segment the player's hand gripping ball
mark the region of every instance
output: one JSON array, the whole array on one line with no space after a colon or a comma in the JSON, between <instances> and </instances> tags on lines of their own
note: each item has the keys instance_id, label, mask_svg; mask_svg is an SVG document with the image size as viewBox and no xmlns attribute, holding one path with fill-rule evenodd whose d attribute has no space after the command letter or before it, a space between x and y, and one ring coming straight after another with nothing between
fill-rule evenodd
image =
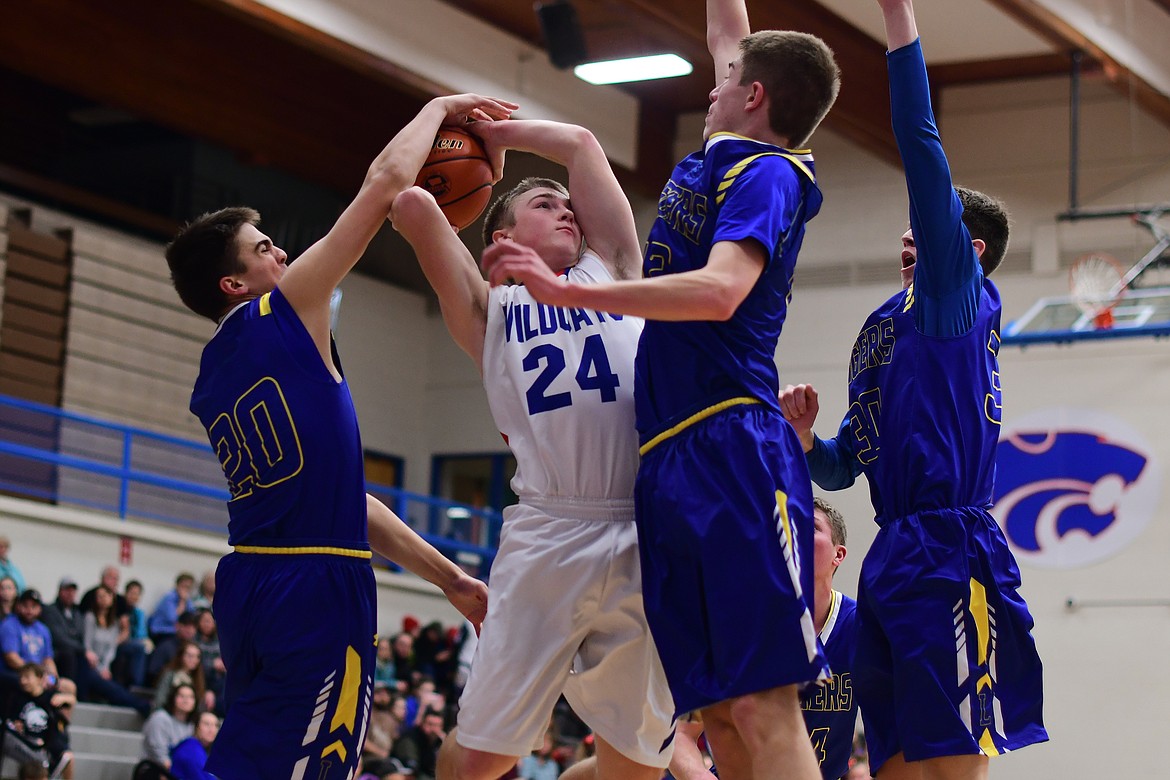
<instances>
[{"instance_id":1,"label":"player's hand gripping ball","mask_svg":"<svg viewBox=\"0 0 1170 780\"><path fill-rule=\"evenodd\" d=\"M429 192L434 197L450 224L460 230L474 223L490 201L492 190L492 168L482 143L477 137L457 127L445 126L439 129L430 152L414 183Z\"/></svg>"}]
</instances>

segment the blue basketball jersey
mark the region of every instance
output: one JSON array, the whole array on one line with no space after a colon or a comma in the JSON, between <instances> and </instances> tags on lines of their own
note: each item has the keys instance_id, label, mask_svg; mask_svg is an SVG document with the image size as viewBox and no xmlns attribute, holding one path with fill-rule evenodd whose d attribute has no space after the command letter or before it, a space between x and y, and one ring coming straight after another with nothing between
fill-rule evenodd
<instances>
[{"instance_id":1,"label":"blue basketball jersey","mask_svg":"<svg viewBox=\"0 0 1170 780\"><path fill-rule=\"evenodd\" d=\"M833 591L829 616L819 636L832 672L832 678L817 686L808 686L801 699L804 720L825 780L837 780L845 776L848 771L857 719L858 709L852 686L853 657L857 639L856 602L838 591Z\"/></svg>"},{"instance_id":2,"label":"blue basketball jersey","mask_svg":"<svg viewBox=\"0 0 1170 780\"><path fill-rule=\"evenodd\" d=\"M715 133L702 150L680 161L660 196L657 219L651 229L644 256L643 275L647 277L691 271L706 266L712 246L720 241L756 240L764 249L768 264L745 300L727 322L647 322L639 344L635 370L635 395L637 426L643 443L695 413L732 398L752 398L778 411L775 349L785 317L796 259L804 236L805 223L818 213L823 198L816 184L811 154L794 151L727 133Z\"/></svg>"},{"instance_id":3,"label":"blue basketball jersey","mask_svg":"<svg viewBox=\"0 0 1170 780\"><path fill-rule=\"evenodd\" d=\"M809 456L810 474L823 489L848 487L859 472L867 475L877 522L944 507L987 507L991 504L1001 415L1001 392L998 362L1001 301L995 285L984 277L968 231L962 221L963 207L953 189L949 168L933 121L920 46L916 43L889 54L891 89L899 148L904 161L910 201L910 221L917 249L914 285L890 298L868 317L852 349L848 369L850 405L834 441L816 440Z\"/></svg>"},{"instance_id":4,"label":"blue basketball jersey","mask_svg":"<svg viewBox=\"0 0 1170 780\"><path fill-rule=\"evenodd\" d=\"M278 288L231 311L204 350L190 408L203 424L229 483L229 542L235 546L328 547L368 549L363 455L355 411L347 384L333 379L304 325Z\"/></svg>"}]
</instances>

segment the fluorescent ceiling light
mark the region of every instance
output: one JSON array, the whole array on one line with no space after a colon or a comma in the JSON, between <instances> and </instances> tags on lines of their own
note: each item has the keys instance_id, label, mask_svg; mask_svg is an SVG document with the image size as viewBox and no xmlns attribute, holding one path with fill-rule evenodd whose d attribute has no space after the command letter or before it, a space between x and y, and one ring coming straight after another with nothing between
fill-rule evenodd
<instances>
[{"instance_id":1,"label":"fluorescent ceiling light","mask_svg":"<svg viewBox=\"0 0 1170 780\"><path fill-rule=\"evenodd\" d=\"M588 63L576 66L574 72L576 76L594 85L609 84L676 77L690 74L694 68L689 62L674 53Z\"/></svg>"}]
</instances>

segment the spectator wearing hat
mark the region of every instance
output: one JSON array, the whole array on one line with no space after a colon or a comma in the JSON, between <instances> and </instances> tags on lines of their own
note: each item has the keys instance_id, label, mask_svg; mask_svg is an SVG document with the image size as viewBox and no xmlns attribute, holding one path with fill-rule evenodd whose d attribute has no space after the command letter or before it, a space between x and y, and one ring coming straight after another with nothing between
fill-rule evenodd
<instances>
[{"instance_id":1,"label":"spectator wearing hat","mask_svg":"<svg viewBox=\"0 0 1170 780\"><path fill-rule=\"evenodd\" d=\"M78 604L78 585L72 577L66 576L60 579L56 601L44 607L41 620L49 629L52 639L53 653L61 675L74 680L78 680L79 659L85 655L85 623L84 616Z\"/></svg>"},{"instance_id":2,"label":"spectator wearing hat","mask_svg":"<svg viewBox=\"0 0 1170 780\"><path fill-rule=\"evenodd\" d=\"M6 536L0 534L0 578L9 577L15 582L18 592L24 592L27 587L25 579L18 566L9 558L10 539Z\"/></svg>"},{"instance_id":3,"label":"spectator wearing hat","mask_svg":"<svg viewBox=\"0 0 1170 780\"><path fill-rule=\"evenodd\" d=\"M76 694L76 686L69 679L61 679L53 655L52 637L47 627L39 619L42 612L42 601L39 592L34 589L25 589L18 598L13 613L0 622L0 650L3 654L4 663L0 673L0 687L7 691L17 690L19 683L19 670L29 663L40 664L46 673L47 685L63 693Z\"/></svg>"}]
</instances>

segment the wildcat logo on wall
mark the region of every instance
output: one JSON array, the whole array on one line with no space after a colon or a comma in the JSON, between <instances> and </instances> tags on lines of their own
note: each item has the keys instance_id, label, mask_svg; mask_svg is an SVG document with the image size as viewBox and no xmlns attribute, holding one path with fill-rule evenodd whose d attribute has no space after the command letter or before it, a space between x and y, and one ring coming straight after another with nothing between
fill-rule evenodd
<instances>
[{"instance_id":1,"label":"wildcat logo on wall","mask_svg":"<svg viewBox=\"0 0 1170 780\"><path fill-rule=\"evenodd\" d=\"M1147 441L1127 423L1108 414L1080 409L1051 409L1030 414L1004 426L998 450L993 514L1003 529L1018 561L1046 567L1073 568L1089 565L1119 553L1139 536L1153 517L1161 499L1161 473Z\"/></svg>"}]
</instances>

